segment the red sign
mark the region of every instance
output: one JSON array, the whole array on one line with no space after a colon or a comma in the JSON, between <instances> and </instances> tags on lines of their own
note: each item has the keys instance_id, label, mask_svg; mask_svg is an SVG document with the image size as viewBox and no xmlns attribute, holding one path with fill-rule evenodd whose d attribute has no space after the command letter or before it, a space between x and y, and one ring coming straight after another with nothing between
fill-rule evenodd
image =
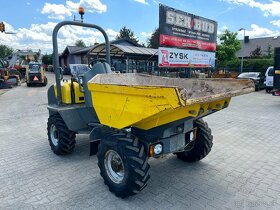
<instances>
[{"instance_id":1,"label":"red sign","mask_svg":"<svg viewBox=\"0 0 280 210\"><path fill-rule=\"evenodd\" d=\"M206 51L216 51L216 43L205 42L200 40L189 39L187 38L183 38L161 34L160 37L160 45L163 46L172 46L182 48L194 49L198 49Z\"/></svg>"},{"instance_id":2,"label":"red sign","mask_svg":"<svg viewBox=\"0 0 280 210\"><path fill-rule=\"evenodd\" d=\"M160 42L160 46L166 46L182 48L189 49L195 49L205 51L216 51L217 27L217 22L209 19L198 16L185 12L160 4L159 13L159 20Z\"/></svg>"}]
</instances>

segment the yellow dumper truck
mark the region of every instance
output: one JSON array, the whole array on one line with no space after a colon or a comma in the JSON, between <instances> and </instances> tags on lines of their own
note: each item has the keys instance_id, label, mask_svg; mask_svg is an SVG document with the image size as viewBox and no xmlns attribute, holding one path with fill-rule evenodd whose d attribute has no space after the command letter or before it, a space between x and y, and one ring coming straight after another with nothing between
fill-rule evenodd
<instances>
[{"instance_id":1,"label":"yellow dumper truck","mask_svg":"<svg viewBox=\"0 0 280 210\"><path fill-rule=\"evenodd\" d=\"M65 21L58 24L53 30L54 68L57 82L48 89L48 103L49 117L47 125L49 143L54 153L58 155L65 155L73 152L75 145L75 134L88 132L90 141L90 154L97 154L100 173L103 178L104 182L115 195L122 198L133 195L140 191L146 186L149 179L149 167L148 158L157 158L169 154L175 154L178 159L188 162L194 162L203 159L210 151L213 144L213 137L207 123L202 120L203 117L228 107L231 97L254 91L254 84L251 80L235 79L191 79L169 78L133 73L122 74L112 73L110 66L110 47L108 38L104 30L97 25L69 21ZM82 74L77 75L77 79L62 80L62 72L58 65L57 32L64 25L71 25L95 28L103 34L106 44L106 61L100 60L93 61L89 70Z\"/></svg>"}]
</instances>

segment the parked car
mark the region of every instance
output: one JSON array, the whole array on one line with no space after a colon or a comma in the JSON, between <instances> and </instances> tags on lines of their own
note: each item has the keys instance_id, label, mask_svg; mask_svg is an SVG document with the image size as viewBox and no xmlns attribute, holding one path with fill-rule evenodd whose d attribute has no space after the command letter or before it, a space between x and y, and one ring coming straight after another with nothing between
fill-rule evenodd
<instances>
[{"instance_id":1,"label":"parked car","mask_svg":"<svg viewBox=\"0 0 280 210\"><path fill-rule=\"evenodd\" d=\"M46 70L50 72L53 72L54 71L53 66L54 65L48 65Z\"/></svg>"},{"instance_id":2,"label":"parked car","mask_svg":"<svg viewBox=\"0 0 280 210\"><path fill-rule=\"evenodd\" d=\"M244 79L252 79L254 81L255 85L255 90L258 91L265 88L264 79L265 81L265 76L260 73L262 72L245 72L240 74L239 74L237 78Z\"/></svg>"},{"instance_id":3,"label":"parked car","mask_svg":"<svg viewBox=\"0 0 280 210\"><path fill-rule=\"evenodd\" d=\"M267 93L269 93L272 89L273 91L273 82L274 72L274 68L275 67L271 66L267 68L265 75L265 88Z\"/></svg>"}]
</instances>

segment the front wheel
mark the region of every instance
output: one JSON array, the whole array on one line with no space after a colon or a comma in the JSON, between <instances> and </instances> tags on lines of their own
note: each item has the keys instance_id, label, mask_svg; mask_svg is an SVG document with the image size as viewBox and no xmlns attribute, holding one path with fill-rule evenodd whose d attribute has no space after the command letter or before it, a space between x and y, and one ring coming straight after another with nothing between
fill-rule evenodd
<instances>
[{"instance_id":1,"label":"front wheel","mask_svg":"<svg viewBox=\"0 0 280 210\"><path fill-rule=\"evenodd\" d=\"M75 132L69 130L66 125L65 123L59 114L54 114L49 117L47 125L47 130L49 143L54 153L58 155L63 155L72 153L74 149L76 141L75 140L76 135Z\"/></svg>"},{"instance_id":2,"label":"front wheel","mask_svg":"<svg viewBox=\"0 0 280 210\"><path fill-rule=\"evenodd\" d=\"M211 150L211 149L213 145L213 137L211 134L211 129L208 127L207 123L202 120L196 120L195 122L194 120L194 125L197 129L197 137L195 141L191 143L192 145L189 146L187 151L176 153L178 159L182 160L186 162L195 162L200 160L207 156Z\"/></svg>"},{"instance_id":3,"label":"front wheel","mask_svg":"<svg viewBox=\"0 0 280 210\"><path fill-rule=\"evenodd\" d=\"M139 141L137 137L131 136L128 134L121 133L117 133L109 136L101 140L98 151L97 155L98 159L98 165L100 169L100 175L104 178L104 183L108 186L110 191L112 192L118 197L124 198L135 194L142 190L146 186L149 179L149 171L150 167L148 163L148 155L143 144Z\"/></svg>"}]
</instances>

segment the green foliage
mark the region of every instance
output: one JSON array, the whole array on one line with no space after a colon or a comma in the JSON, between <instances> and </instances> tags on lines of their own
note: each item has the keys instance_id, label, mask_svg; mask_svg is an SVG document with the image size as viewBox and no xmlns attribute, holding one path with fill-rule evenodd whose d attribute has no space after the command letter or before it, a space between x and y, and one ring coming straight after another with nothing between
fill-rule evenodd
<instances>
[{"instance_id":1,"label":"green foliage","mask_svg":"<svg viewBox=\"0 0 280 210\"><path fill-rule=\"evenodd\" d=\"M243 68L244 71L253 71L265 73L266 70L269 66L273 66L273 60L272 58L270 59L244 59ZM235 71L239 71L241 63L241 60L234 60L227 63L227 65L228 69L231 70ZM225 67L223 66L217 66L218 69L221 68Z\"/></svg>"},{"instance_id":2,"label":"green foliage","mask_svg":"<svg viewBox=\"0 0 280 210\"><path fill-rule=\"evenodd\" d=\"M42 56L42 63L46 64L47 65L52 65L53 63L53 54L46 54Z\"/></svg>"},{"instance_id":3,"label":"green foliage","mask_svg":"<svg viewBox=\"0 0 280 210\"><path fill-rule=\"evenodd\" d=\"M121 28L118 35L117 34L116 39L126 38L131 40L137 43L139 42L138 38L134 35L134 32L130 29L129 29L124 26L124 27Z\"/></svg>"},{"instance_id":4,"label":"green foliage","mask_svg":"<svg viewBox=\"0 0 280 210\"><path fill-rule=\"evenodd\" d=\"M237 38L237 33L231 32L229 30L225 30L220 36L220 42L221 42L217 47L216 55L217 55L218 62L221 66L222 65L226 66L228 62L237 60L236 53L241 47L239 40Z\"/></svg>"},{"instance_id":5,"label":"green foliage","mask_svg":"<svg viewBox=\"0 0 280 210\"><path fill-rule=\"evenodd\" d=\"M160 35L159 28L156 28L153 32L151 36L147 41L147 45L150 49L151 48L157 49L159 47Z\"/></svg>"},{"instance_id":6,"label":"green foliage","mask_svg":"<svg viewBox=\"0 0 280 210\"><path fill-rule=\"evenodd\" d=\"M254 48L254 50L250 52L250 57L253 58L261 58L262 57L262 53L261 48L260 46L257 46L255 50Z\"/></svg>"},{"instance_id":7,"label":"green foliage","mask_svg":"<svg viewBox=\"0 0 280 210\"><path fill-rule=\"evenodd\" d=\"M75 46L80 47L86 47L86 45L83 40L78 40L75 42Z\"/></svg>"},{"instance_id":8,"label":"green foliage","mask_svg":"<svg viewBox=\"0 0 280 210\"><path fill-rule=\"evenodd\" d=\"M13 52L13 48L10 47L6 45L2 45L1 43L0 48L0 58L4 58L12 54Z\"/></svg>"},{"instance_id":9,"label":"green foliage","mask_svg":"<svg viewBox=\"0 0 280 210\"><path fill-rule=\"evenodd\" d=\"M267 58L272 58L273 56L273 50L271 45L269 44L267 47Z\"/></svg>"}]
</instances>

